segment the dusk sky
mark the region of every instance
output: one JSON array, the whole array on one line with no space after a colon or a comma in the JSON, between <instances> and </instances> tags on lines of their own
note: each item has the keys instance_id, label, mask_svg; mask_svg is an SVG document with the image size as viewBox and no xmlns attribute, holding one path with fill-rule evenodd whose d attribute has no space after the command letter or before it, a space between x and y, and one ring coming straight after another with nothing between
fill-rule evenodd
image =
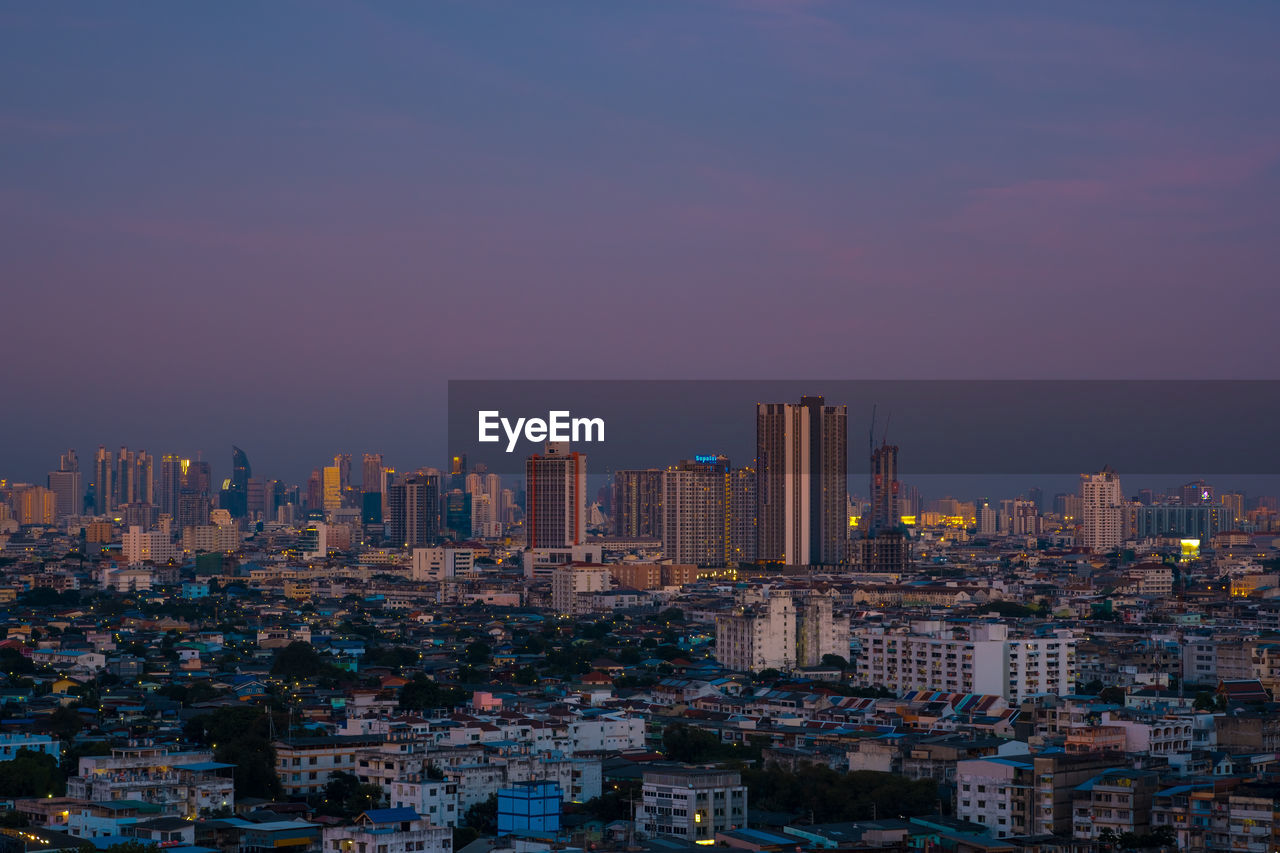
<instances>
[{"instance_id":1,"label":"dusk sky","mask_svg":"<svg viewBox=\"0 0 1280 853\"><path fill-rule=\"evenodd\" d=\"M226 476L232 442L248 451L257 475L298 481L336 452L382 451L396 468L443 463L445 381L464 378L1277 378L1280 254L1280 5L1180 3L766 3L0 3L0 315L6 356L0 384L0 477L40 482L69 445L86 461L98 444L203 454Z\"/></svg>"}]
</instances>

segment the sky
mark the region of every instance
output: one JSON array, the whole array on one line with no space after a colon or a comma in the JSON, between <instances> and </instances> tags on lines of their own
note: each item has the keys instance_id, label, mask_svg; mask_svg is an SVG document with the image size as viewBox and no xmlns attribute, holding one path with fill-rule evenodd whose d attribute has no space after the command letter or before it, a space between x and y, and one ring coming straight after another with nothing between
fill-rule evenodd
<instances>
[{"instance_id":1,"label":"sky","mask_svg":"<svg viewBox=\"0 0 1280 853\"><path fill-rule=\"evenodd\" d=\"M233 442L248 451L257 474L297 481L336 452L382 451L399 468L439 463L445 453L445 383L451 379L1277 378L1280 234L1280 5L1173 2L982 3L656 2L184 3L0 3L0 468L0 477L41 482L63 448L144 447L154 452L204 453L224 476Z\"/></svg>"}]
</instances>

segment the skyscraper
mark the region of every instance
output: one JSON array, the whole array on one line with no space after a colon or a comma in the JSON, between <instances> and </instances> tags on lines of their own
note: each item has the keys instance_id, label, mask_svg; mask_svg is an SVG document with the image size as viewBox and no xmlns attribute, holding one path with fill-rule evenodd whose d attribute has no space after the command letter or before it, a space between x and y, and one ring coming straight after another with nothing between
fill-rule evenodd
<instances>
[{"instance_id":1,"label":"skyscraper","mask_svg":"<svg viewBox=\"0 0 1280 853\"><path fill-rule=\"evenodd\" d=\"M82 512L83 494L78 459L75 449L72 449L61 455L58 470L48 473L47 483L49 490L55 494L55 511L59 519L72 515L78 515Z\"/></svg>"},{"instance_id":2,"label":"skyscraper","mask_svg":"<svg viewBox=\"0 0 1280 853\"><path fill-rule=\"evenodd\" d=\"M382 480L383 462L382 453L364 453L362 461L362 481L361 488L364 493L374 493L381 494L384 487Z\"/></svg>"},{"instance_id":3,"label":"skyscraper","mask_svg":"<svg viewBox=\"0 0 1280 853\"><path fill-rule=\"evenodd\" d=\"M183 471L183 460L175 454L164 454L161 461L161 472L157 489L160 512L176 518Z\"/></svg>"},{"instance_id":4,"label":"skyscraper","mask_svg":"<svg viewBox=\"0 0 1280 853\"><path fill-rule=\"evenodd\" d=\"M1080 505L1082 528L1082 545L1090 551L1099 552L1111 550L1118 547L1123 540L1124 522L1123 499L1119 477L1109 466L1097 474L1081 474Z\"/></svg>"},{"instance_id":5,"label":"skyscraper","mask_svg":"<svg viewBox=\"0 0 1280 853\"><path fill-rule=\"evenodd\" d=\"M616 470L613 480L612 505L614 536L630 539L660 539L663 534L663 471L659 469Z\"/></svg>"},{"instance_id":6,"label":"skyscraper","mask_svg":"<svg viewBox=\"0 0 1280 853\"><path fill-rule=\"evenodd\" d=\"M871 482L871 497L869 533L875 535L882 531L897 528L901 521L901 512L899 496L900 488L898 477L898 446L884 443L871 454L872 477Z\"/></svg>"},{"instance_id":7,"label":"skyscraper","mask_svg":"<svg viewBox=\"0 0 1280 853\"><path fill-rule=\"evenodd\" d=\"M337 454L334 458L334 466L338 469L339 483L339 491L345 494L351 487L351 473L352 463L351 454Z\"/></svg>"},{"instance_id":8,"label":"skyscraper","mask_svg":"<svg viewBox=\"0 0 1280 853\"><path fill-rule=\"evenodd\" d=\"M792 565L841 563L846 559L847 521L847 406L825 406L822 396L806 396L797 404L757 404L757 489L758 559Z\"/></svg>"},{"instance_id":9,"label":"skyscraper","mask_svg":"<svg viewBox=\"0 0 1280 853\"><path fill-rule=\"evenodd\" d=\"M327 512L340 509L342 504L341 469L340 465L324 466L322 473L322 499L323 509Z\"/></svg>"},{"instance_id":10,"label":"skyscraper","mask_svg":"<svg viewBox=\"0 0 1280 853\"><path fill-rule=\"evenodd\" d=\"M526 463L526 532L528 548L564 547L585 542L586 456L570 450L568 443L547 442L544 447L544 453L529 456Z\"/></svg>"},{"instance_id":11,"label":"skyscraper","mask_svg":"<svg viewBox=\"0 0 1280 853\"><path fill-rule=\"evenodd\" d=\"M730 505L731 501L729 460L722 455L708 459L686 460L666 469L662 476L663 556L678 564L691 564L701 566L725 566L729 560L731 527Z\"/></svg>"},{"instance_id":12,"label":"skyscraper","mask_svg":"<svg viewBox=\"0 0 1280 853\"><path fill-rule=\"evenodd\" d=\"M232 451L232 475L222 498L222 507L230 512L232 518L241 519L248 516L249 500L249 485L251 477L251 468L245 452L234 445Z\"/></svg>"},{"instance_id":13,"label":"skyscraper","mask_svg":"<svg viewBox=\"0 0 1280 853\"><path fill-rule=\"evenodd\" d=\"M394 547L412 548L432 545L439 539L440 525L440 478L435 475L413 475L388 487L389 538Z\"/></svg>"},{"instance_id":14,"label":"skyscraper","mask_svg":"<svg viewBox=\"0 0 1280 853\"><path fill-rule=\"evenodd\" d=\"M94 499L94 512L98 515L104 515L110 512L112 508L114 469L114 454L101 445L95 455L93 478L91 485Z\"/></svg>"}]
</instances>

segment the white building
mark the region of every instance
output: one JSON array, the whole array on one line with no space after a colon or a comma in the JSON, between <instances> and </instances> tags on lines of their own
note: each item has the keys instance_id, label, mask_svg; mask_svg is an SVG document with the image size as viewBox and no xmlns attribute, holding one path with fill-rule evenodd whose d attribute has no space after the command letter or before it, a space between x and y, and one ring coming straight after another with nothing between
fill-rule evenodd
<instances>
[{"instance_id":1,"label":"white building","mask_svg":"<svg viewBox=\"0 0 1280 853\"><path fill-rule=\"evenodd\" d=\"M1016 833L1013 827L1018 788L1014 778L1019 770L1026 772L1032 763L1029 756L991 757L958 761L956 769L956 814L958 818L983 825L997 838L1008 837Z\"/></svg>"},{"instance_id":2,"label":"white building","mask_svg":"<svg viewBox=\"0 0 1280 853\"><path fill-rule=\"evenodd\" d=\"M849 624L847 618L834 616L831 597L814 593L797 599L788 591L771 591L763 603L738 608L733 613L716 616L716 659L727 668L739 671L757 671L769 668L788 670L798 667L818 665L826 654L834 654L846 659L849 654Z\"/></svg>"},{"instance_id":3,"label":"white building","mask_svg":"<svg viewBox=\"0 0 1280 853\"><path fill-rule=\"evenodd\" d=\"M907 630L889 631L880 626L860 627L852 632L862 651L854 662L855 678L860 684L881 685L898 694L917 689L1002 696L1012 703L1028 696L1048 693L1064 695L1072 693L1079 672L1075 659L1075 641L1071 630L1055 630L1052 636L1010 638L1006 624L990 623L958 627L935 621L920 621Z\"/></svg>"},{"instance_id":4,"label":"white building","mask_svg":"<svg viewBox=\"0 0 1280 853\"><path fill-rule=\"evenodd\" d=\"M572 564L555 569L552 575L551 603L554 610L560 614L574 616L588 613L593 610L593 593L608 591L612 586L612 577L607 566L599 565L580 565Z\"/></svg>"},{"instance_id":5,"label":"white building","mask_svg":"<svg viewBox=\"0 0 1280 853\"><path fill-rule=\"evenodd\" d=\"M415 548L412 552L411 576L414 581L440 581L472 573L474 569L475 551L465 548L461 549L438 547L431 548Z\"/></svg>"},{"instance_id":6,"label":"white building","mask_svg":"<svg viewBox=\"0 0 1280 853\"><path fill-rule=\"evenodd\" d=\"M167 533L158 530L146 531L140 526L133 525L122 539L122 553L127 563L132 566L148 562L162 564L181 558L181 549L171 542Z\"/></svg>"},{"instance_id":7,"label":"white building","mask_svg":"<svg viewBox=\"0 0 1280 853\"><path fill-rule=\"evenodd\" d=\"M738 772L725 770L675 766L644 770L641 802L636 805L635 827L647 837L670 836L693 844L713 844L717 832L742 828L747 825L747 791Z\"/></svg>"},{"instance_id":8,"label":"white building","mask_svg":"<svg viewBox=\"0 0 1280 853\"><path fill-rule=\"evenodd\" d=\"M1090 551L1101 552L1117 548L1124 540L1124 517L1123 498L1119 476L1108 467L1099 473L1081 475L1081 501L1082 545Z\"/></svg>"},{"instance_id":9,"label":"white building","mask_svg":"<svg viewBox=\"0 0 1280 853\"><path fill-rule=\"evenodd\" d=\"M47 735L23 733L5 733L0 735L0 761L12 761L22 749L46 754L60 759L62 750L61 742Z\"/></svg>"},{"instance_id":10,"label":"white building","mask_svg":"<svg viewBox=\"0 0 1280 853\"><path fill-rule=\"evenodd\" d=\"M408 808L412 809L435 825L453 827L457 825L459 817L457 783L420 777L399 779L389 785L384 786L388 793L390 804L393 808Z\"/></svg>"},{"instance_id":11,"label":"white building","mask_svg":"<svg viewBox=\"0 0 1280 853\"><path fill-rule=\"evenodd\" d=\"M592 544L550 548L531 548L523 552L522 558L525 578L530 580L550 578L556 569L572 562L599 564L603 558L602 545Z\"/></svg>"}]
</instances>

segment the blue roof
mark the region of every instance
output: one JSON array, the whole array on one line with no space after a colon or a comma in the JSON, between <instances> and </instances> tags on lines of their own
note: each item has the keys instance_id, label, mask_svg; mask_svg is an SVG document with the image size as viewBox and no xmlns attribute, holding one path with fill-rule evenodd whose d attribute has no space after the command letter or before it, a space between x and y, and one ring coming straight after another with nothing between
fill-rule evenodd
<instances>
[{"instance_id":1,"label":"blue roof","mask_svg":"<svg viewBox=\"0 0 1280 853\"><path fill-rule=\"evenodd\" d=\"M369 809L362 814L374 823L388 823L419 820L419 815L413 808L402 807L398 808Z\"/></svg>"}]
</instances>

